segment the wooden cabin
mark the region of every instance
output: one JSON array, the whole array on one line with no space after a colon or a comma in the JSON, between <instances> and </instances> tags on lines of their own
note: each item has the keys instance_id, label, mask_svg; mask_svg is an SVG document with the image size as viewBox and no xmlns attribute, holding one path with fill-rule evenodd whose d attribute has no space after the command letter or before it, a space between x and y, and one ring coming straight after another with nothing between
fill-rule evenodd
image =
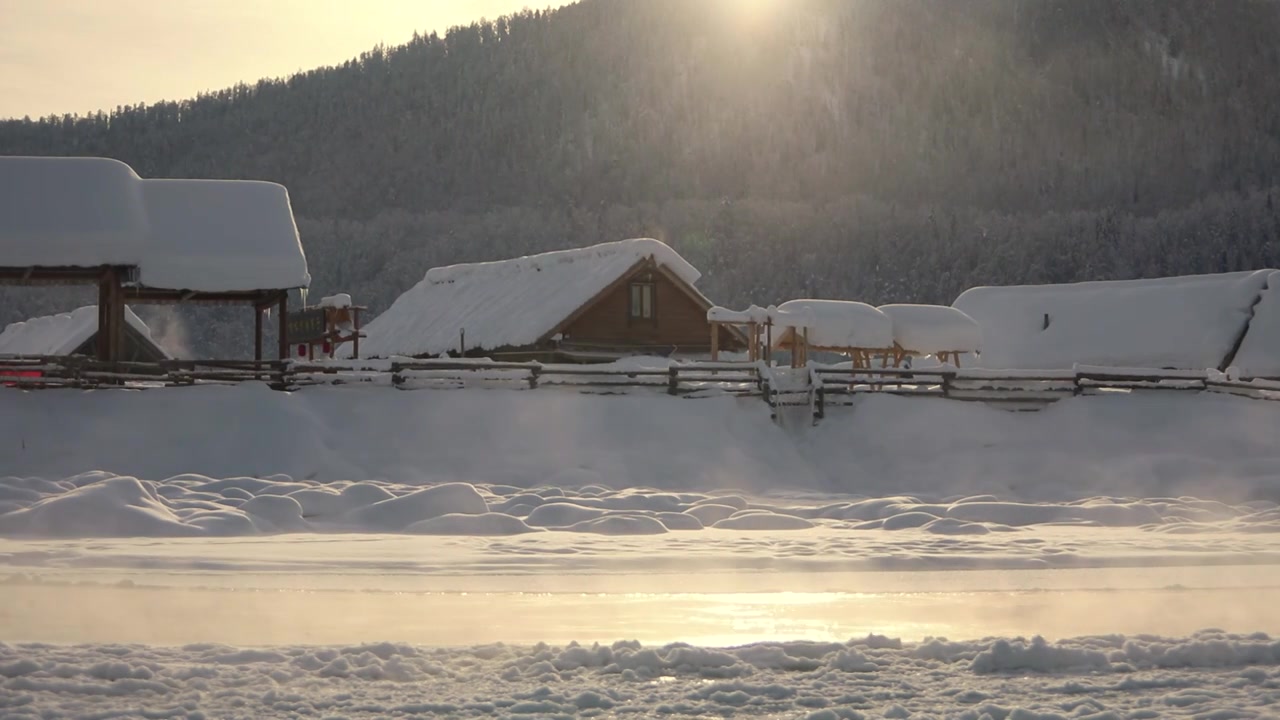
<instances>
[{"instance_id":1,"label":"wooden cabin","mask_svg":"<svg viewBox=\"0 0 1280 720\"><path fill-rule=\"evenodd\" d=\"M694 286L701 274L671 248L654 239L634 239L507 260L435 268L366 327L362 351L368 357L475 357L572 362L605 362L632 355L699 356L711 353L711 328L706 315L713 304ZM745 337L735 329L723 328L719 339L720 349L745 349Z\"/></svg>"},{"instance_id":2,"label":"wooden cabin","mask_svg":"<svg viewBox=\"0 0 1280 720\"><path fill-rule=\"evenodd\" d=\"M0 334L0 357L56 357L74 355L95 357L97 348L99 312L97 306L85 306L71 312L41 317L10 324ZM153 338L148 327L132 310L126 307L120 360L135 362L156 362L172 358Z\"/></svg>"}]
</instances>

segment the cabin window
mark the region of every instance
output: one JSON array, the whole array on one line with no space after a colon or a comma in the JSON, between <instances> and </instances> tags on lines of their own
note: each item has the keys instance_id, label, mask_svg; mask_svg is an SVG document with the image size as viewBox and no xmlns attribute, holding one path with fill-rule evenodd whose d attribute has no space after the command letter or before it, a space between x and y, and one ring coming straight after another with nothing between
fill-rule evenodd
<instances>
[{"instance_id":1,"label":"cabin window","mask_svg":"<svg viewBox=\"0 0 1280 720\"><path fill-rule=\"evenodd\" d=\"M630 283L629 322L655 322L655 284L650 281L638 281Z\"/></svg>"}]
</instances>

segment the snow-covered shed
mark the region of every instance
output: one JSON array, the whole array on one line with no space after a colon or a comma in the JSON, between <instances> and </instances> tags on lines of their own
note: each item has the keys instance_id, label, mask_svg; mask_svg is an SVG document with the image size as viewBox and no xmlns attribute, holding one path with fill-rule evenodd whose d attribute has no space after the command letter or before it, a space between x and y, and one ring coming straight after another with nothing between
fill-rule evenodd
<instances>
[{"instance_id":1,"label":"snow-covered shed","mask_svg":"<svg viewBox=\"0 0 1280 720\"><path fill-rule=\"evenodd\" d=\"M705 316L712 303L694 286L701 274L669 246L655 239L638 238L505 260L434 268L367 326L361 352L370 357L404 356L437 357L444 355L526 357L580 361L609 360L625 355L703 353L709 351L710 327ZM722 347L744 347L743 337L731 329L723 329Z\"/></svg>"},{"instance_id":2,"label":"snow-covered shed","mask_svg":"<svg viewBox=\"0 0 1280 720\"><path fill-rule=\"evenodd\" d=\"M266 308L279 307L282 356L288 355L284 329L289 291L308 287L310 279L286 189L270 182L231 180L145 180L127 165L113 159L85 157L0 157L0 284L93 284L99 286L99 358L114 359L119 356L125 303L168 303L187 302L252 304L256 311L257 355L261 357L261 318Z\"/></svg>"},{"instance_id":3,"label":"snow-covered shed","mask_svg":"<svg viewBox=\"0 0 1280 720\"><path fill-rule=\"evenodd\" d=\"M1128 367L1202 370L1208 368L1222 369L1231 359L1246 332L1271 270L1122 281L1100 281L1069 284L969 288L952 305L977 321L982 329L982 348L977 364L992 369L1068 369L1077 364Z\"/></svg>"},{"instance_id":4,"label":"snow-covered shed","mask_svg":"<svg viewBox=\"0 0 1280 720\"><path fill-rule=\"evenodd\" d=\"M40 356L95 355L98 329L98 310L96 306L84 306L71 312L39 317L8 325L0 334L0 356L16 356L27 357ZM123 354L120 360L152 362L172 357L153 338L149 328L131 309L126 307Z\"/></svg>"}]
</instances>

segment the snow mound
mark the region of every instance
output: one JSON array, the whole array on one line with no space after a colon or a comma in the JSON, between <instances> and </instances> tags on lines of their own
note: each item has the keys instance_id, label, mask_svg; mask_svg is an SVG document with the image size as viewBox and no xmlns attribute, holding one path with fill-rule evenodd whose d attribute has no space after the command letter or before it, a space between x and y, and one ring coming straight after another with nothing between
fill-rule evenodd
<instances>
[{"instance_id":1,"label":"snow mound","mask_svg":"<svg viewBox=\"0 0 1280 720\"><path fill-rule=\"evenodd\" d=\"M803 518L764 511L746 511L716 522L711 527L718 529L767 531L778 530L794 530L805 529L814 527L813 523Z\"/></svg>"},{"instance_id":2,"label":"snow mound","mask_svg":"<svg viewBox=\"0 0 1280 720\"><path fill-rule=\"evenodd\" d=\"M519 518L504 514L487 512L478 514L468 514L450 513L414 523L404 528L404 532L418 534L473 536L507 536L542 531L542 528L532 528Z\"/></svg>"},{"instance_id":3,"label":"snow mound","mask_svg":"<svg viewBox=\"0 0 1280 720\"><path fill-rule=\"evenodd\" d=\"M976 673L988 673L1030 670L1045 673L1069 670L1109 668L1110 664L1105 653L1095 650L1051 645L1038 635L1028 644L1018 641L999 640L988 649L978 654L973 660L970 667Z\"/></svg>"},{"instance_id":4,"label":"snow mound","mask_svg":"<svg viewBox=\"0 0 1280 720\"><path fill-rule=\"evenodd\" d=\"M0 516L0 535L31 535L45 537L95 537L178 536L196 534L177 517L154 491L154 486L131 477L115 477L42 500L29 507Z\"/></svg>"},{"instance_id":5,"label":"snow mound","mask_svg":"<svg viewBox=\"0 0 1280 720\"><path fill-rule=\"evenodd\" d=\"M466 483L448 483L417 491L403 496L395 497L352 510L342 516L344 522L366 528L382 531L399 531L417 522L448 514L461 514L480 515L488 512L487 503L474 486Z\"/></svg>"},{"instance_id":6,"label":"snow mound","mask_svg":"<svg viewBox=\"0 0 1280 720\"><path fill-rule=\"evenodd\" d=\"M1221 367L1250 321L1251 314L1272 270L1210 275L1052 285L971 288L960 295L952 305L972 317L982 327L983 343L979 366L988 368L1069 369L1076 365L1200 370Z\"/></svg>"},{"instance_id":7,"label":"snow mound","mask_svg":"<svg viewBox=\"0 0 1280 720\"><path fill-rule=\"evenodd\" d=\"M565 528L569 532L591 533L603 535L653 535L668 533L668 527L655 518L647 515L623 514L611 514L605 516L580 522Z\"/></svg>"}]
</instances>

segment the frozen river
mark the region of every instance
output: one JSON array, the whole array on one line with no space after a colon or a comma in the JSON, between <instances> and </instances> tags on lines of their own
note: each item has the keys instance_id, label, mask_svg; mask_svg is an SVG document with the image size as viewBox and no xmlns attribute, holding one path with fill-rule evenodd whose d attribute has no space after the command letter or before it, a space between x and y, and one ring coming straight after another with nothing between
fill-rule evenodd
<instances>
[{"instance_id":1,"label":"frozen river","mask_svg":"<svg viewBox=\"0 0 1280 720\"><path fill-rule=\"evenodd\" d=\"M716 592L716 575L522 576L450 576L430 581L447 590L424 590L425 580L350 578L346 588L335 576L135 573L66 571L10 581L0 613L0 636L9 641L181 644L215 642L239 645L338 644L388 640L423 645L640 641L646 645L678 642L723 647L769 640L842 641L874 633L916 642L932 636L965 639L1042 635L1049 639L1115 633L1187 635L1207 627L1242 633L1261 631L1280 634L1280 566L972 571L901 573L758 574L722 576L719 582L730 591Z\"/></svg>"}]
</instances>

